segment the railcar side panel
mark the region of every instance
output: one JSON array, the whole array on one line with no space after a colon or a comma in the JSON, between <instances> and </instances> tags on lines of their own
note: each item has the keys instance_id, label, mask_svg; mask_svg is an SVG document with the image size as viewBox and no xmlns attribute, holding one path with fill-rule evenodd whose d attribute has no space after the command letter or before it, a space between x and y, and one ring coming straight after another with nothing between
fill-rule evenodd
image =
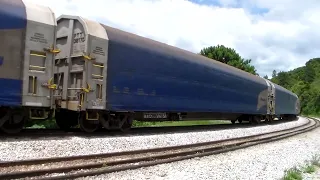
<instances>
[{"instance_id":1,"label":"railcar side panel","mask_svg":"<svg viewBox=\"0 0 320 180\"><path fill-rule=\"evenodd\" d=\"M19 0L15 1L9 0L1 0L0 3L0 62L0 85L1 89L0 98L0 106L21 106L22 100L21 94L22 90L21 70L21 57L23 57L22 53L24 46L24 36L26 25L26 12L25 7L23 2Z\"/></svg>"},{"instance_id":2,"label":"railcar side panel","mask_svg":"<svg viewBox=\"0 0 320 180\"><path fill-rule=\"evenodd\" d=\"M297 109L297 103L298 99L296 95L284 88L280 86L275 84L276 90L276 101L275 110L277 115L290 114L298 114Z\"/></svg>"},{"instance_id":3,"label":"railcar side panel","mask_svg":"<svg viewBox=\"0 0 320 180\"><path fill-rule=\"evenodd\" d=\"M20 70L24 73L22 74L23 84L23 92L22 90L23 98L22 102L24 106L40 107L51 107L52 103L51 98L51 94L52 92L48 85L53 84L49 80L53 78L53 64L54 56L55 42L56 20L54 14L50 8L37 5L31 3L25 2L27 19L27 23L25 35L24 40L25 43L24 54L22 62L24 68Z\"/></svg>"},{"instance_id":4,"label":"railcar side panel","mask_svg":"<svg viewBox=\"0 0 320 180\"><path fill-rule=\"evenodd\" d=\"M264 80L226 65L176 48L106 26L105 25L109 39L108 74L107 80L108 86L107 93L108 109L115 111L161 111L184 112L218 112L256 114L266 114L266 98L260 98L262 92L268 88Z\"/></svg>"}]
</instances>

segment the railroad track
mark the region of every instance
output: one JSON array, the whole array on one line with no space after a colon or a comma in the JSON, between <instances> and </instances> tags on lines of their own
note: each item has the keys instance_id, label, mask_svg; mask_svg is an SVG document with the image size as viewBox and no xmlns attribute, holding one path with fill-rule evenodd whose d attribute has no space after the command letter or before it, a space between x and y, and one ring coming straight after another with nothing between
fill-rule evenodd
<instances>
[{"instance_id":1,"label":"railroad track","mask_svg":"<svg viewBox=\"0 0 320 180\"><path fill-rule=\"evenodd\" d=\"M278 140L309 131L317 128L320 124L318 120L309 117L309 122L300 126L283 130L256 135L209 142L160 148L120 152L80 156L76 156L53 158L29 160L4 162L0 163L0 179L16 179L21 178L26 179L30 178L35 179L72 179L80 177L90 176L143 167L172 162L192 158L216 154L235 150L259 144Z\"/></svg>"}]
</instances>

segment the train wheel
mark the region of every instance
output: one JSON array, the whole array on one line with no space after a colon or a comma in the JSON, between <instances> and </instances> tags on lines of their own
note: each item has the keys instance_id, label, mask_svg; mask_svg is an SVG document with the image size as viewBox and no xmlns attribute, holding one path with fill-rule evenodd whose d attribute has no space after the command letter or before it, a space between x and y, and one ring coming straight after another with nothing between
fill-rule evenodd
<instances>
[{"instance_id":1,"label":"train wheel","mask_svg":"<svg viewBox=\"0 0 320 180\"><path fill-rule=\"evenodd\" d=\"M0 128L1 130L2 131L9 134L19 133L24 127L26 118L25 117L22 111L21 112L17 111L18 112L12 112L10 116L3 124Z\"/></svg>"},{"instance_id":2,"label":"train wheel","mask_svg":"<svg viewBox=\"0 0 320 180\"><path fill-rule=\"evenodd\" d=\"M126 132L130 130L132 126L133 122L133 117L129 115L124 115L119 117L121 117L121 125L120 129L122 132Z\"/></svg>"},{"instance_id":3,"label":"train wheel","mask_svg":"<svg viewBox=\"0 0 320 180\"><path fill-rule=\"evenodd\" d=\"M4 108L0 108L0 127L7 121L10 119L10 111L7 110L9 109Z\"/></svg>"},{"instance_id":4,"label":"train wheel","mask_svg":"<svg viewBox=\"0 0 320 180\"><path fill-rule=\"evenodd\" d=\"M55 118L57 126L61 129L66 131L70 130L73 126L77 125L78 121L78 113L74 112L67 112L63 110L60 110L55 112Z\"/></svg>"},{"instance_id":5,"label":"train wheel","mask_svg":"<svg viewBox=\"0 0 320 180\"><path fill-rule=\"evenodd\" d=\"M85 132L90 133L95 132L98 128L99 130L99 121L95 120L87 120L86 117L85 113L82 113L81 116L80 116L78 121L80 126L80 129Z\"/></svg>"},{"instance_id":6,"label":"train wheel","mask_svg":"<svg viewBox=\"0 0 320 180\"><path fill-rule=\"evenodd\" d=\"M236 123L236 120L231 120L231 123L234 124Z\"/></svg>"},{"instance_id":7,"label":"train wheel","mask_svg":"<svg viewBox=\"0 0 320 180\"><path fill-rule=\"evenodd\" d=\"M242 122L242 119L238 119L238 121L241 125Z\"/></svg>"}]
</instances>

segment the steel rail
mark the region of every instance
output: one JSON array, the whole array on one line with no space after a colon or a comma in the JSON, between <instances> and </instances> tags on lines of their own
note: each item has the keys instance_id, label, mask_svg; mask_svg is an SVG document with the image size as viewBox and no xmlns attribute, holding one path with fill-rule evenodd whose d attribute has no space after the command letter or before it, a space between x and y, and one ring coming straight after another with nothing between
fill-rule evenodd
<instances>
[{"instance_id":1,"label":"steel rail","mask_svg":"<svg viewBox=\"0 0 320 180\"><path fill-rule=\"evenodd\" d=\"M232 140L240 140L244 138L252 138L256 137L260 135L266 135L284 131L285 130L291 130L308 125L312 122L308 120L308 122L295 127L288 128L280 130L265 133L246 136L233 138L219 140L204 142L199 143L182 145L172 146L157 148L144 149L136 150L126 151L107 153L94 154L84 155L73 156L61 157L43 158L39 159L15 160L17 161L4 161L0 162L0 167L12 166L25 165L37 164L50 163L65 161L80 160L91 159L102 158L112 156L117 156L133 154L142 153L161 151L171 150L196 146L202 146L216 143L220 143Z\"/></svg>"},{"instance_id":2,"label":"steel rail","mask_svg":"<svg viewBox=\"0 0 320 180\"><path fill-rule=\"evenodd\" d=\"M269 142L299 134L313 129L319 126L319 121L310 121L310 118L308 123L295 127L261 134L208 142L168 147L120 152L90 155L40 159L8 162L0 163L1 169L7 168L11 168L15 166L19 169L22 165L35 165L40 164L43 168L43 164L58 163L62 163L71 162L70 166L66 166L43 169L16 171L4 173L0 175L0 179L13 178L37 177L41 179L66 179L100 174L148 166L176 161L190 158L203 156L225 152L243 148L263 143ZM42 176L50 173L70 173L62 176L46 177ZM72 165L73 162L77 160L82 162L76 165ZM86 164L82 163L85 160L91 160ZM80 169L85 170L84 172L76 172ZM99 162L90 162L95 160Z\"/></svg>"}]
</instances>

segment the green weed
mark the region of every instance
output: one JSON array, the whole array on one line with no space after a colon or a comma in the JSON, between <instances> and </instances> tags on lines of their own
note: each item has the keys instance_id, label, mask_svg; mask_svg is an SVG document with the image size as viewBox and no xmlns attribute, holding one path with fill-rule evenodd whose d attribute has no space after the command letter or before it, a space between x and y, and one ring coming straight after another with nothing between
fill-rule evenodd
<instances>
[{"instance_id":1,"label":"green weed","mask_svg":"<svg viewBox=\"0 0 320 180\"><path fill-rule=\"evenodd\" d=\"M304 173L309 173L310 174L314 172L315 172L316 169L314 165L311 164L309 165L308 166L304 168Z\"/></svg>"},{"instance_id":2,"label":"green weed","mask_svg":"<svg viewBox=\"0 0 320 180\"><path fill-rule=\"evenodd\" d=\"M314 155L312 158L311 163L312 165L320 167L320 155Z\"/></svg>"},{"instance_id":3,"label":"green weed","mask_svg":"<svg viewBox=\"0 0 320 180\"><path fill-rule=\"evenodd\" d=\"M285 175L283 179L284 180L302 180L302 174L300 170L298 168L294 167L295 168L292 168L286 171Z\"/></svg>"}]
</instances>

